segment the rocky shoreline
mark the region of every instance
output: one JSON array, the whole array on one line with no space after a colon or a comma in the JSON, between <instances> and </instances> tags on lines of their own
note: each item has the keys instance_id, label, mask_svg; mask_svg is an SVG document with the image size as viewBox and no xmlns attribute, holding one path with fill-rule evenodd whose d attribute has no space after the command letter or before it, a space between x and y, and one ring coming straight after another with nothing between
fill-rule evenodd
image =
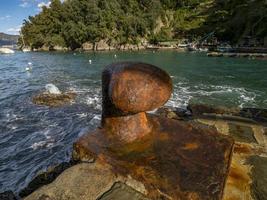
<instances>
[{"instance_id":1,"label":"rocky shoreline","mask_svg":"<svg viewBox=\"0 0 267 200\"><path fill-rule=\"evenodd\" d=\"M267 176L265 169L267 162L267 110L263 109L253 109L249 108L239 109L230 109L219 107L213 107L205 105L189 105L187 109L168 107L163 107L157 110L155 115L181 121L192 124L201 124L211 129L215 129L220 133L226 135L230 135L234 138L235 142L230 171L226 184L223 200L237 199L235 200L251 199L258 200L267 198L267 191L265 187ZM56 198L49 198L50 188L57 187L69 187L68 184L75 185L65 182L66 177L74 176L79 182L85 174L82 170L99 171L102 173L96 173L83 184L94 185L98 185L97 181L101 182L103 177L103 167L101 163L75 162L72 158L69 163L63 163L57 166L51 168L46 172L41 173L34 178L27 187L21 191L18 198L10 191L5 192L0 194L0 200L30 199L28 200L45 199L53 200ZM136 190L137 186L122 179L118 179L113 177L109 188L93 188L97 191L102 194L101 199L110 199L112 195L116 197L123 195L130 199L147 199L144 195ZM47 197L37 198L36 194L47 194ZM85 198L92 199L92 193ZM76 188L76 196L81 189ZM92 184L91 179L96 181ZM133 188L128 186L134 185ZM108 174L111 172L105 172Z\"/></svg>"},{"instance_id":2,"label":"rocky shoreline","mask_svg":"<svg viewBox=\"0 0 267 200\"><path fill-rule=\"evenodd\" d=\"M164 199L204 200L208 199L221 200L239 200L248 199L259 200L267 198L267 191L265 187L267 176L265 169L267 162L267 109L247 108L232 108L218 107L199 104L191 104L185 109L163 106L170 98L173 88L171 77L163 70L153 65L137 62L123 62L110 64L102 71L102 113L101 126L89 133L84 134L73 143L72 157L70 161L51 168L46 172L41 173L34 178L27 187L20 191L17 198L10 190L0 194L0 200L20 199L31 200L65 200L69 199L78 200L101 200L110 199L127 200L149 199L153 200ZM75 93L62 93L53 83L46 85L47 91L34 97L33 102L37 104L53 107L71 103L75 97ZM157 110L153 113L145 113L152 110Z\"/></svg>"}]
</instances>

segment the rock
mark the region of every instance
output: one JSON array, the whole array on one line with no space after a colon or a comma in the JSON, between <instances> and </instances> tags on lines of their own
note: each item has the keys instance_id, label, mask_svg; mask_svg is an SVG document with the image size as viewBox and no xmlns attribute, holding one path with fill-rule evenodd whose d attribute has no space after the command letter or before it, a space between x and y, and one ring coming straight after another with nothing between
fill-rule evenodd
<instances>
[{"instance_id":1,"label":"rock","mask_svg":"<svg viewBox=\"0 0 267 200\"><path fill-rule=\"evenodd\" d=\"M158 116L165 117L170 119L174 119L181 120L181 118L174 112L172 108L166 107L162 107L158 109L157 110L155 114L160 115Z\"/></svg>"},{"instance_id":2,"label":"rock","mask_svg":"<svg viewBox=\"0 0 267 200\"><path fill-rule=\"evenodd\" d=\"M186 120L191 119L192 114L191 113L189 110L181 108L177 108L167 107L163 106L165 107L162 107L158 109L157 110L155 114L160 115L158 116L166 117L170 119L182 120Z\"/></svg>"},{"instance_id":3,"label":"rock","mask_svg":"<svg viewBox=\"0 0 267 200\"><path fill-rule=\"evenodd\" d=\"M206 114L222 114L237 115L240 111L240 109L238 108L228 108L220 106L216 106L218 107L202 104L189 104L187 108L187 109L191 111L192 114L196 116Z\"/></svg>"},{"instance_id":4,"label":"rock","mask_svg":"<svg viewBox=\"0 0 267 200\"><path fill-rule=\"evenodd\" d=\"M56 46L53 46L53 50L56 51L67 51L70 50L66 47L63 47L58 45L54 45Z\"/></svg>"},{"instance_id":5,"label":"rock","mask_svg":"<svg viewBox=\"0 0 267 200\"><path fill-rule=\"evenodd\" d=\"M94 48L94 44L90 42L87 42L82 44L82 49L85 51L92 51Z\"/></svg>"},{"instance_id":6,"label":"rock","mask_svg":"<svg viewBox=\"0 0 267 200\"><path fill-rule=\"evenodd\" d=\"M110 199L119 200L127 200L125 199L132 200L150 200L143 195L144 194L139 193L132 188L126 185L121 183L122 182L118 182L114 184L111 189L103 194L104 195L100 197L99 200L112 200Z\"/></svg>"},{"instance_id":7,"label":"rock","mask_svg":"<svg viewBox=\"0 0 267 200\"><path fill-rule=\"evenodd\" d=\"M50 167L46 172L43 172L38 175L29 183L27 187L20 191L19 196L21 197L25 197L32 193L32 192L36 190L42 186L48 184L52 182L65 170L72 166L75 163L69 162L63 162L65 163L61 163L61 164L54 167Z\"/></svg>"},{"instance_id":8,"label":"rock","mask_svg":"<svg viewBox=\"0 0 267 200\"><path fill-rule=\"evenodd\" d=\"M236 141L240 142L253 143L257 143L256 139L255 139L253 130L250 126L240 125L242 124L230 123L232 122L228 123L229 129L229 133L235 140Z\"/></svg>"},{"instance_id":9,"label":"rock","mask_svg":"<svg viewBox=\"0 0 267 200\"><path fill-rule=\"evenodd\" d=\"M201 104L189 104L188 106L188 110L190 110L194 116L213 116L210 114L222 115L219 117L224 117L225 119L228 117L233 117L232 120L236 120L234 118L237 120L249 121L245 119L250 119L250 122L256 121L261 123L266 123L267 121L267 109L251 108L241 108L243 109L237 108L228 108L220 106L213 106Z\"/></svg>"},{"instance_id":10,"label":"rock","mask_svg":"<svg viewBox=\"0 0 267 200\"><path fill-rule=\"evenodd\" d=\"M116 176L112 171L112 168L108 165L101 163L96 162L91 164L84 163L75 165L73 167L69 168L62 173L54 182L39 189L24 199L25 200L41 200L45 199L54 200L86 200L107 199L108 195L114 197L115 199L120 198L118 195L126 196L128 200L145 199L138 191L133 189L126 186L122 183L131 182L131 178L125 178L120 176ZM142 184L136 184L135 187L143 192L143 188ZM118 183L119 185L122 188L118 188Z\"/></svg>"},{"instance_id":11,"label":"rock","mask_svg":"<svg viewBox=\"0 0 267 200\"><path fill-rule=\"evenodd\" d=\"M17 200L17 199L13 192L11 191L5 191L7 192L0 193L0 200Z\"/></svg>"},{"instance_id":12,"label":"rock","mask_svg":"<svg viewBox=\"0 0 267 200\"><path fill-rule=\"evenodd\" d=\"M76 94L72 92L68 92L60 94L49 94L51 93L43 92L45 93L38 94L38 95L33 97L32 100L33 103L39 105L43 105L53 107L63 106L67 104L69 104L73 102L76 96Z\"/></svg>"},{"instance_id":13,"label":"rock","mask_svg":"<svg viewBox=\"0 0 267 200\"><path fill-rule=\"evenodd\" d=\"M237 150L239 148L243 149L247 149L250 153L250 147L246 147L245 145L238 145L240 146L235 146L235 150L233 154L229 173L228 177L226 181L226 184L224 192L223 200L237 200L252 199L251 196L251 191L249 185L251 184L252 180L250 176L250 172L251 166L249 165L243 164L246 162L246 158L247 156Z\"/></svg>"},{"instance_id":14,"label":"rock","mask_svg":"<svg viewBox=\"0 0 267 200\"><path fill-rule=\"evenodd\" d=\"M229 175L226 182L226 187L225 187L223 200L237 200L252 199L256 200L267 199L266 183L267 183L266 171L267 159L267 145L266 124L263 124L255 122L238 121L228 120L224 120L219 118L207 119L199 118L201 119L194 119L200 122L211 126L215 126L220 133L227 135L231 135L234 137L235 141L234 149L231 163ZM245 117L251 117L250 115Z\"/></svg>"},{"instance_id":15,"label":"rock","mask_svg":"<svg viewBox=\"0 0 267 200\"><path fill-rule=\"evenodd\" d=\"M267 109L250 108L242 108L240 112L240 116L253 119L260 122L267 122Z\"/></svg>"},{"instance_id":16,"label":"rock","mask_svg":"<svg viewBox=\"0 0 267 200\"><path fill-rule=\"evenodd\" d=\"M98 51L102 51L109 50L109 46L105 40L101 40L95 44L96 50Z\"/></svg>"},{"instance_id":17,"label":"rock","mask_svg":"<svg viewBox=\"0 0 267 200\"><path fill-rule=\"evenodd\" d=\"M260 200L267 199L267 189L266 185L267 181L267 173L266 169L267 163L267 158L265 157L261 157L257 155L253 155L255 156L252 156L247 159L247 163L251 165L252 167L251 172L252 182L250 190L251 188L252 195L255 200Z\"/></svg>"}]
</instances>

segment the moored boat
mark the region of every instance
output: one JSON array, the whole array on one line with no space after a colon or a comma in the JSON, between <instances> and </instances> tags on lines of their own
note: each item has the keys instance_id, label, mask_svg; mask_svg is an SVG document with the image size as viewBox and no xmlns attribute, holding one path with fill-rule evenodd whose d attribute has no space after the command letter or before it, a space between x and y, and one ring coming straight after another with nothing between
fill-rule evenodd
<instances>
[{"instance_id":1,"label":"moored boat","mask_svg":"<svg viewBox=\"0 0 267 200\"><path fill-rule=\"evenodd\" d=\"M4 47L0 48L0 53L3 54L13 54L16 52L14 50L7 48L2 48Z\"/></svg>"}]
</instances>

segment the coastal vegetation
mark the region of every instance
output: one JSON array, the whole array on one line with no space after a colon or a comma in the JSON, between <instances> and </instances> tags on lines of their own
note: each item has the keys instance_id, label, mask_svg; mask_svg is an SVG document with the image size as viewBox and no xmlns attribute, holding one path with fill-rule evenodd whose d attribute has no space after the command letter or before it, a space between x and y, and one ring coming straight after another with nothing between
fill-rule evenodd
<instances>
[{"instance_id":1,"label":"coastal vegetation","mask_svg":"<svg viewBox=\"0 0 267 200\"><path fill-rule=\"evenodd\" d=\"M202 37L214 31L216 38L220 41L226 41L236 45L246 37L258 38L262 39L267 36L267 4L265 0L249 0L247 1L237 0L152 0L65 0L63 3L59 0L52 0L49 7L43 7L41 12L35 16L30 16L23 24L21 31L24 41L24 43L21 36L18 43L36 49L45 47L49 49L54 49L57 47L63 47L74 50L81 47L86 42L92 44L94 49L97 42L103 41L109 46L115 47L127 44L140 45L146 42L154 44L164 41L187 39L192 41Z\"/></svg>"}]
</instances>

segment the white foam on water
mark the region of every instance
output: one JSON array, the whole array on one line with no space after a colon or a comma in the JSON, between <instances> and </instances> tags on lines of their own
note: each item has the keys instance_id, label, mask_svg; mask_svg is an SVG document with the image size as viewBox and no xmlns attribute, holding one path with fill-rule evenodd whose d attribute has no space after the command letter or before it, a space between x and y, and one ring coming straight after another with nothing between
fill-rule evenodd
<instances>
[{"instance_id":1,"label":"white foam on water","mask_svg":"<svg viewBox=\"0 0 267 200\"><path fill-rule=\"evenodd\" d=\"M54 146L55 144L53 140L52 139L48 139L50 140L41 141L33 143L30 147L31 148L34 150L36 150L40 148L50 148Z\"/></svg>"},{"instance_id":2,"label":"white foam on water","mask_svg":"<svg viewBox=\"0 0 267 200\"><path fill-rule=\"evenodd\" d=\"M51 94L61 94L61 91L53 84L47 84L45 87L48 93L49 92Z\"/></svg>"},{"instance_id":3,"label":"white foam on water","mask_svg":"<svg viewBox=\"0 0 267 200\"><path fill-rule=\"evenodd\" d=\"M80 118L84 118L88 116L88 113L80 113L76 115Z\"/></svg>"},{"instance_id":4,"label":"white foam on water","mask_svg":"<svg viewBox=\"0 0 267 200\"><path fill-rule=\"evenodd\" d=\"M190 100L193 98L197 98L201 99L201 97L210 97L221 98L219 97L227 98L228 95L230 99L228 100L233 101L232 97L230 96L236 96L233 98L237 98L235 104L238 104L239 107L244 107L242 106L247 105L251 106L256 104L255 99L257 96L255 91L249 91L242 87L235 87L224 85L209 85L201 84L194 86L189 86L188 82L186 81L184 82L179 82L175 84L174 83L174 88L172 96L168 102L166 104L167 106L184 108L188 105ZM223 104L223 102L227 99L221 99Z\"/></svg>"},{"instance_id":5,"label":"white foam on water","mask_svg":"<svg viewBox=\"0 0 267 200\"><path fill-rule=\"evenodd\" d=\"M96 121L99 122L101 121L101 115L95 115L90 121L90 123L92 123Z\"/></svg>"},{"instance_id":6,"label":"white foam on water","mask_svg":"<svg viewBox=\"0 0 267 200\"><path fill-rule=\"evenodd\" d=\"M37 142L31 145L31 148L34 150L36 150L40 147L42 147L46 145L46 141L41 141Z\"/></svg>"},{"instance_id":7,"label":"white foam on water","mask_svg":"<svg viewBox=\"0 0 267 200\"><path fill-rule=\"evenodd\" d=\"M221 101L222 105L226 102L230 102L234 106L244 107L242 106L252 106L256 104L255 99L257 96L255 91L250 91L242 87L235 87L227 85L220 85L204 84L192 85L188 79L182 79L178 82L174 83L173 88L173 93L166 105L167 106L185 108L187 107L191 99L196 98L205 101L208 97L218 100L218 102ZM91 106L100 111L101 111L102 107L101 101L101 89L97 88L78 88L74 86L71 89L80 94L86 96L82 98L83 102ZM175 76L171 78L176 78Z\"/></svg>"},{"instance_id":8,"label":"white foam on water","mask_svg":"<svg viewBox=\"0 0 267 200\"><path fill-rule=\"evenodd\" d=\"M101 98L97 96L87 96L86 103L87 104L94 107L95 109L100 110L102 109L101 100Z\"/></svg>"},{"instance_id":9,"label":"white foam on water","mask_svg":"<svg viewBox=\"0 0 267 200\"><path fill-rule=\"evenodd\" d=\"M44 132L44 137L45 135L46 139L50 140L48 139L52 139L51 138L50 134L49 136L50 130L47 130Z\"/></svg>"},{"instance_id":10,"label":"white foam on water","mask_svg":"<svg viewBox=\"0 0 267 200\"><path fill-rule=\"evenodd\" d=\"M166 102L166 106L174 107L178 107L185 108L188 104L190 100L192 97L189 86L184 86L183 82L178 82L178 83L174 85L174 88L173 93L171 97L167 103Z\"/></svg>"},{"instance_id":11,"label":"white foam on water","mask_svg":"<svg viewBox=\"0 0 267 200\"><path fill-rule=\"evenodd\" d=\"M96 125L100 125L101 119L101 115L96 115L90 120L89 124L90 122L90 124L95 126Z\"/></svg>"},{"instance_id":12,"label":"white foam on water","mask_svg":"<svg viewBox=\"0 0 267 200\"><path fill-rule=\"evenodd\" d=\"M93 107L93 108L98 110L102 110L102 104L101 89L99 88L79 88L75 86L73 86L68 89L74 91L75 93L81 96L80 101L81 101L86 104Z\"/></svg>"}]
</instances>

